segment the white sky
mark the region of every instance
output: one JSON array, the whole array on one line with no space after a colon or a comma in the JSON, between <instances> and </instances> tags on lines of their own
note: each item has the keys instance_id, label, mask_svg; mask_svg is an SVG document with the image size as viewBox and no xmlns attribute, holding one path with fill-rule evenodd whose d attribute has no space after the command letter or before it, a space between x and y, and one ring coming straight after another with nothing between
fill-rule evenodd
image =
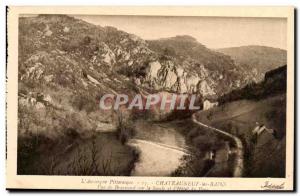
<instances>
[{"instance_id":1,"label":"white sky","mask_svg":"<svg viewBox=\"0 0 300 196\"><path fill-rule=\"evenodd\" d=\"M236 18L214 17L175 17L153 16L74 16L91 23L103 26L113 26L119 29L139 36L144 39L154 39L170 37L178 35L189 35L194 37L201 43L205 45L209 48L219 48L249 45L262 45L285 49L287 46L287 26L286 19L282 18Z\"/></svg>"}]
</instances>

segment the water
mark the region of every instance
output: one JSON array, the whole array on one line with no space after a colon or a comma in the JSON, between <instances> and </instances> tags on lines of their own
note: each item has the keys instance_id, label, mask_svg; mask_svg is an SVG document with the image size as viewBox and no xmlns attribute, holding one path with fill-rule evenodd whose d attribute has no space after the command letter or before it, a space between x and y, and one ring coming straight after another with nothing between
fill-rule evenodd
<instances>
[{"instance_id":1,"label":"water","mask_svg":"<svg viewBox=\"0 0 300 196\"><path fill-rule=\"evenodd\" d=\"M133 176L170 176L172 172L176 170L182 163L182 157L188 152L185 150L186 146L184 136L180 134L175 125L171 123L153 123L144 121L140 121L136 123L135 127L137 131L135 138L130 141L129 144L136 147L140 150L140 160L136 164L131 174Z\"/></svg>"}]
</instances>

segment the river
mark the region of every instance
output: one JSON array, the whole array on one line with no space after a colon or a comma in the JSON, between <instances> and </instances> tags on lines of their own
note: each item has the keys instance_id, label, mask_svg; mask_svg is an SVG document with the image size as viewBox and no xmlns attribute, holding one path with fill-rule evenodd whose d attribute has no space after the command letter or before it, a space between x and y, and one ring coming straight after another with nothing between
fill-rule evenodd
<instances>
[{"instance_id":1,"label":"river","mask_svg":"<svg viewBox=\"0 0 300 196\"><path fill-rule=\"evenodd\" d=\"M132 176L170 176L182 163L182 157L187 153L185 139L183 135L179 131L174 124L170 123L156 123L144 121L137 121L135 124L135 128L137 131L135 137L129 141L129 145L134 146L139 149L140 153L140 157L134 168L131 173Z\"/></svg>"}]
</instances>

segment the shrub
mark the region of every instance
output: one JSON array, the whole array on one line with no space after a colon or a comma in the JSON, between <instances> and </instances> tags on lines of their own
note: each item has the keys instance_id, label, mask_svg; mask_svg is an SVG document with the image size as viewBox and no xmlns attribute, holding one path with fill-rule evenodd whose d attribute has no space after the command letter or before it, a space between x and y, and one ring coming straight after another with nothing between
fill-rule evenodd
<instances>
[{"instance_id":1,"label":"shrub","mask_svg":"<svg viewBox=\"0 0 300 196\"><path fill-rule=\"evenodd\" d=\"M209 137L206 135L200 135L193 139L193 141L194 145L201 151L203 152L208 151L213 149L215 145L215 141L214 139Z\"/></svg>"},{"instance_id":2,"label":"shrub","mask_svg":"<svg viewBox=\"0 0 300 196\"><path fill-rule=\"evenodd\" d=\"M83 110L87 112L88 113L95 111L97 109L97 105L96 100L97 102L97 96L80 93L81 94L76 95L72 98L71 103L77 110L81 111ZM95 97L95 99L92 98Z\"/></svg>"}]
</instances>

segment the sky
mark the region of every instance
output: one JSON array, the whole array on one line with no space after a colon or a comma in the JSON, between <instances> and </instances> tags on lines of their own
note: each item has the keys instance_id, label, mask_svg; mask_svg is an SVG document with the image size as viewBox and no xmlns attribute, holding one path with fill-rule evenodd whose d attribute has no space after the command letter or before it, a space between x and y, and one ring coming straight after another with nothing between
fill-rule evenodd
<instances>
[{"instance_id":1,"label":"sky","mask_svg":"<svg viewBox=\"0 0 300 196\"><path fill-rule=\"evenodd\" d=\"M97 25L106 26L112 26L124 31L134 34L142 38L147 40L171 37L178 35L189 35L197 39L201 43L212 49L250 45L261 45L284 49L287 47L287 22L285 18L244 18L238 17L234 18L228 17L199 17L149 16L105 16L101 15L93 16L85 16L76 16L75 17Z\"/></svg>"}]
</instances>

